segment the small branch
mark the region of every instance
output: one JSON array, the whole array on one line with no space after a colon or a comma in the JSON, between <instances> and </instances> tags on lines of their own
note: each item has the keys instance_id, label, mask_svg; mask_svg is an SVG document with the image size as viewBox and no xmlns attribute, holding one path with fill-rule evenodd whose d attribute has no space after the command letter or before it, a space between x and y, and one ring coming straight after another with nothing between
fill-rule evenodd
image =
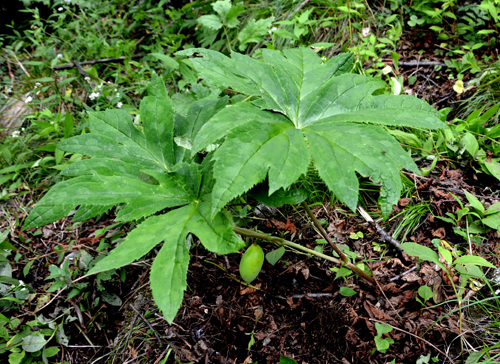
<instances>
[{"instance_id":1,"label":"small branch","mask_svg":"<svg viewBox=\"0 0 500 364\"><path fill-rule=\"evenodd\" d=\"M393 238L385 232L379 224L375 222L367 212L360 206L358 206L358 210L362 217L369 223L371 227L375 229L379 236L381 241L384 243L388 243L394 246L400 253L404 252L402 248L400 246L400 242Z\"/></svg>"},{"instance_id":2,"label":"small branch","mask_svg":"<svg viewBox=\"0 0 500 364\"><path fill-rule=\"evenodd\" d=\"M11 51L12 54L17 63L23 71L28 78L32 77L31 76L27 71L22 64L18 59L15 53Z\"/></svg>"},{"instance_id":3,"label":"small branch","mask_svg":"<svg viewBox=\"0 0 500 364\"><path fill-rule=\"evenodd\" d=\"M416 270L417 266L416 264L415 266L397 276L390 279L391 282L401 279L404 276Z\"/></svg>"},{"instance_id":4,"label":"small branch","mask_svg":"<svg viewBox=\"0 0 500 364\"><path fill-rule=\"evenodd\" d=\"M74 61L73 64L74 67L76 67L79 73L84 79L88 77L89 76L81 66L81 63Z\"/></svg>"},{"instance_id":5,"label":"small branch","mask_svg":"<svg viewBox=\"0 0 500 364\"><path fill-rule=\"evenodd\" d=\"M306 4L307 6L307 2L308 4L310 0L306 0L304 1L293 11L297 12L301 10Z\"/></svg>"},{"instance_id":6,"label":"small branch","mask_svg":"<svg viewBox=\"0 0 500 364\"><path fill-rule=\"evenodd\" d=\"M129 306L144 322L148 326L155 336L159 343L162 343L163 341L159 336L157 332L153 327L150 322L146 319L138 309L133 306L135 305L130 304Z\"/></svg>"},{"instance_id":7,"label":"small branch","mask_svg":"<svg viewBox=\"0 0 500 364\"><path fill-rule=\"evenodd\" d=\"M343 264L344 264L348 263L348 259L345 255L331 239L328 234L323 228L321 224L314 215L305 201L304 200L301 204L321 234L334 250L339 256L341 259Z\"/></svg>"},{"instance_id":8,"label":"small branch","mask_svg":"<svg viewBox=\"0 0 500 364\"><path fill-rule=\"evenodd\" d=\"M296 294L291 297L296 298L298 298L297 299L305 297L315 298L322 297L331 297L334 295L331 293L308 293L304 294Z\"/></svg>"},{"instance_id":9,"label":"small branch","mask_svg":"<svg viewBox=\"0 0 500 364\"><path fill-rule=\"evenodd\" d=\"M430 66L446 66L446 64L444 63L432 61L422 61L414 60L416 61L412 61L404 62L405 61L398 62L399 67L400 66L409 67Z\"/></svg>"},{"instance_id":10,"label":"small branch","mask_svg":"<svg viewBox=\"0 0 500 364\"><path fill-rule=\"evenodd\" d=\"M281 245L286 245L298 250L308 253L332 262L338 264L343 263L339 259L325 255L314 250L304 247L303 246L283 239L278 237L274 237L251 230L245 228L237 227L233 227L233 231L238 234L249 237L263 240L267 241Z\"/></svg>"},{"instance_id":11,"label":"small branch","mask_svg":"<svg viewBox=\"0 0 500 364\"><path fill-rule=\"evenodd\" d=\"M121 56L123 57L113 58L108 58L89 61L80 62L76 62L76 61L71 64L67 64L53 67L53 69L57 71L58 70L70 69L75 67L79 67L76 65L91 65L101 63L110 63L119 62L124 60L129 57ZM132 59L142 58L146 56L146 54L139 54L137 55L133 55L129 58Z\"/></svg>"}]
</instances>

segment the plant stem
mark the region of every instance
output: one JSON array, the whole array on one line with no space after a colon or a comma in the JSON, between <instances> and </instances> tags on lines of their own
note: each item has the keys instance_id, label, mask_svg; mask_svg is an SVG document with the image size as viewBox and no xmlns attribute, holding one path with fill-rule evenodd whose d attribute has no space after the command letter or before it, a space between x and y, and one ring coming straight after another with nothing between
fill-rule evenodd
<instances>
[{"instance_id":1,"label":"plant stem","mask_svg":"<svg viewBox=\"0 0 500 364\"><path fill-rule=\"evenodd\" d=\"M248 237L256 238L274 243L281 245L285 245L290 247L307 253L332 262L346 267L348 268L372 284L376 284L375 279L355 265L349 262L342 264L342 261L336 258L320 253L316 251L278 237L271 236L251 230L245 228L237 227L233 227L233 231L238 234Z\"/></svg>"},{"instance_id":2,"label":"plant stem","mask_svg":"<svg viewBox=\"0 0 500 364\"><path fill-rule=\"evenodd\" d=\"M345 255L331 239L311 210L308 205L304 200L301 204L321 234L334 250L339 256L340 257L342 261L342 265L346 265L349 261L347 257Z\"/></svg>"}]
</instances>

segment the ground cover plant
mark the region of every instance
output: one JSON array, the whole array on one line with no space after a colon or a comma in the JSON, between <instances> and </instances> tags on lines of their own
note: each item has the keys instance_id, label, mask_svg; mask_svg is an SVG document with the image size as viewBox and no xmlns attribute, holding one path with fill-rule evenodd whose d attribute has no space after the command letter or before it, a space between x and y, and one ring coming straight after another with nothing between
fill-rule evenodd
<instances>
[{"instance_id":1,"label":"ground cover plant","mask_svg":"<svg viewBox=\"0 0 500 364\"><path fill-rule=\"evenodd\" d=\"M0 64L2 122L0 154L0 350L10 363L142 362L300 362L495 362L498 357L498 301L496 271L498 264L498 112L495 41L498 6L494 1L476 1L464 6L454 1L371 2L353 1L195 1L188 3L137 1L81 2L44 0L53 9L49 19L42 19L33 7L31 24L4 38Z\"/></svg>"}]
</instances>

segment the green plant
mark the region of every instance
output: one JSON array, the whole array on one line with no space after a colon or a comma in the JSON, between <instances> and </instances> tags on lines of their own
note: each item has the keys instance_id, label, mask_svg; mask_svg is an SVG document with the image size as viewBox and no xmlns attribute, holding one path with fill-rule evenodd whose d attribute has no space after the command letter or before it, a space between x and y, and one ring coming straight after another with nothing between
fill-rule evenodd
<instances>
[{"instance_id":1,"label":"green plant","mask_svg":"<svg viewBox=\"0 0 500 364\"><path fill-rule=\"evenodd\" d=\"M233 233L230 219L221 211L211 218L211 203L208 198L212 185L211 164L208 158L201 164L183 161L188 151L174 143L174 129L180 137L192 138L206 120L227 103L227 97L219 100L207 99L193 104L186 118L179 118L176 125L170 100L162 80L155 76L148 88L149 95L141 103L141 115L144 131L139 130L125 111L113 110L90 115L90 134L84 134L61 142L58 147L63 150L79 153L94 157L74 163L63 170L63 175L76 177L58 184L39 202L26 221L26 228L44 224L58 219L80 205L78 212L87 219L108 210L112 205L127 204L118 213L116 221L143 220L110 255L96 264L89 273L98 273L126 265L147 253L159 243L165 241L153 264L151 276L151 286L155 300L167 319L172 321L181 303L185 287L189 254L185 241L187 234L192 231L209 250L222 254L234 252L243 247L243 242ZM162 215L150 216L163 209L185 205Z\"/></svg>"},{"instance_id":2,"label":"green plant","mask_svg":"<svg viewBox=\"0 0 500 364\"><path fill-rule=\"evenodd\" d=\"M375 350L376 350L382 353L384 353L389 349L390 345L394 343L393 339L389 337L386 337L382 338L384 334L391 332L393 328L387 324L375 322L375 326L377 333L377 334L374 339L376 345L376 349L373 350L372 355Z\"/></svg>"},{"instance_id":3,"label":"green plant","mask_svg":"<svg viewBox=\"0 0 500 364\"><path fill-rule=\"evenodd\" d=\"M483 266L491 268L495 268L495 266L482 257L473 255L464 255L458 256L457 252L452 252L442 245L440 239L434 239L432 242L438 250L439 254L430 248L414 243L402 243L400 247L410 256L418 257L422 261L429 261L439 266L448 277L457 298L460 308L463 298L463 293L468 282L472 279L484 279L484 275L479 267ZM460 286L457 288L452 278L453 270L459 273L461 276ZM460 316L460 326L462 323L462 316ZM428 291L425 295L427 296Z\"/></svg>"},{"instance_id":4,"label":"green plant","mask_svg":"<svg viewBox=\"0 0 500 364\"><path fill-rule=\"evenodd\" d=\"M50 345L54 336L60 344L67 345L67 340L63 328L66 312L51 321L40 315L29 321L23 321L12 314L21 305L28 300L34 291L31 287L20 280L12 278L12 269L8 257L17 249L6 240L10 231L0 232L0 308L2 312L0 316L0 355L8 359L8 364L18 364L24 362L30 362L39 357L46 363L48 358L55 356L61 350L57 347Z\"/></svg>"},{"instance_id":5,"label":"green plant","mask_svg":"<svg viewBox=\"0 0 500 364\"><path fill-rule=\"evenodd\" d=\"M223 39L216 41L222 29L227 43L227 48L231 51L231 45L234 41L238 40L238 50L245 51L250 43L260 43L267 34L268 36L268 31L274 21L274 17L256 20L251 18L242 28L238 35L232 34L233 40L229 35L228 30L236 28L241 22L236 18L245 10L241 4L233 5L230 0L219 0L211 4L213 9L216 14L212 14L200 16L197 20L198 24L205 28L202 34L201 41L201 45L204 47L210 46L211 49L222 49Z\"/></svg>"},{"instance_id":6,"label":"green plant","mask_svg":"<svg viewBox=\"0 0 500 364\"><path fill-rule=\"evenodd\" d=\"M306 170L310 160L310 148L320 175L337 197L355 210L358 195L356 171L383 184L380 200L383 214L387 217L393 204L398 200L401 186L398 168L402 166L418 172L413 162L382 127L362 124L360 122L376 122L389 125L398 124L435 128L444 127L437 112L425 103L412 97L396 97L370 94L386 85L378 80L347 73L352 67L352 55L339 55L322 66L319 57L310 49L285 50L288 60L273 51L263 51L264 63L233 53L237 63L214 51L195 50L208 58L190 60L209 84L232 88L256 96L255 104L241 101L226 107L228 98L215 99L207 98L194 102L185 117L175 117L163 80L155 75L140 106L143 131L139 130L125 111L116 110L90 114L90 133L63 140L58 146L61 150L91 156L65 167L62 173L71 178L56 185L37 204L25 222L25 229L47 224L64 216L79 206L78 213L87 218L100 214L115 205L126 204L118 209L116 221L139 220L139 224L119 246L90 270L91 274L121 267L141 257L163 241L152 267L151 284L154 299L169 322L173 320L182 300L189 258L189 252L185 240L189 231L197 236L208 250L221 254L234 253L245 245L232 230L241 234L290 246L344 265L369 280L374 281L364 270L351 263L348 258L334 243L329 241L341 260L335 259L284 240L233 226L223 207L233 198L243 194L266 177L269 168L269 198L287 201L296 194L286 190ZM327 235L306 204L302 202L303 207L327 240ZM205 155L207 149L217 148L215 143L229 132L229 136L217 150ZM250 79L244 82L249 69L254 69ZM165 209L172 209L166 213L153 215ZM356 150L361 145L370 152ZM191 50L179 53L185 55L195 52ZM281 112L275 113L264 110L269 108ZM192 140L191 157L188 152Z\"/></svg>"},{"instance_id":7,"label":"green plant","mask_svg":"<svg viewBox=\"0 0 500 364\"><path fill-rule=\"evenodd\" d=\"M452 194L452 195L459 204L461 208L457 209L456 216L449 212L445 213L448 217L435 216L439 219L455 225L454 230L456 234L462 236L465 240L469 240L468 233L476 234L485 232L485 227L500 230L500 202L489 206L487 210L485 210L484 205L472 194L464 190L464 193L468 201L468 207L464 207L460 199ZM464 225L466 225L464 230Z\"/></svg>"},{"instance_id":8,"label":"green plant","mask_svg":"<svg viewBox=\"0 0 500 364\"><path fill-rule=\"evenodd\" d=\"M41 315L30 321L23 323L17 318L13 317L9 318L0 313L0 354L6 358L8 354L8 364L18 364L27 362L31 362L35 359L39 359L43 362L48 363L47 358L57 355L60 350L57 346L49 346L49 343L54 337L59 344L67 346L68 340L64 333L63 324L55 322L63 315L53 320L47 320Z\"/></svg>"},{"instance_id":9,"label":"green plant","mask_svg":"<svg viewBox=\"0 0 500 364\"><path fill-rule=\"evenodd\" d=\"M418 288L418 294L423 300L422 302L417 296L416 299L423 307L425 307L425 302L426 302L432 298L433 298L433 294L432 290L429 286L425 285L422 286Z\"/></svg>"}]
</instances>

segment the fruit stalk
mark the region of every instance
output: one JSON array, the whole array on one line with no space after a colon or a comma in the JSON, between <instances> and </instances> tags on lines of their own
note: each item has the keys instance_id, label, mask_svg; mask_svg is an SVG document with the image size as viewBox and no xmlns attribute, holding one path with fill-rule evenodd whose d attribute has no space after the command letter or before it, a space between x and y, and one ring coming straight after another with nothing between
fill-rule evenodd
<instances>
[{"instance_id":1,"label":"fruit stalk","mask_svg":"<svg viewBox=\"0 0 500 364\"><path fill-rule=\"evenodd\" d=\"M375 279L355 265L349 262L342 264L343 262L338 259L324 254L278 237L271 236L241 227L233 227L233 231L238 234L243 236L260 239L281 245L285 245L290 247L307 253L315 256L332 262L346 267L356 273L361 277L373 284L377 284L376 283Z\"/></svg>"}]
</instances>

